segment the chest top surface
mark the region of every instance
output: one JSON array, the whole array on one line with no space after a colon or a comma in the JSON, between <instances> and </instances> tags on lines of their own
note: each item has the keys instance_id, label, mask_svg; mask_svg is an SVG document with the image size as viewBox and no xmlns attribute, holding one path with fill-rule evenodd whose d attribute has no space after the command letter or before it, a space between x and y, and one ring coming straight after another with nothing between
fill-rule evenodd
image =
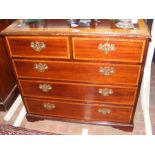
<instances>
[{"instance_id":1,"label":"chest top surface","mask_svg":"<svg viewBox=\"0 0 155 155\"><path fill-rule=\"evenodd\" d=\"M86 36L101 36L128 37L137 37L150 38L150 34L144 20L140 19L137 24L136 24L134 29L124 29L118 28L115 26L116 22L111 20L99 20L101 21L97 24L92 24L92 26L88 27L83 27L71 28L68 24L67 20L61 19L51 19L49 20L41 20L40 22L28 24L24 24L20 25L20 20L18 20L16 21L1 32L1 35L67 35Z\"/></svg>"}]
</instances>

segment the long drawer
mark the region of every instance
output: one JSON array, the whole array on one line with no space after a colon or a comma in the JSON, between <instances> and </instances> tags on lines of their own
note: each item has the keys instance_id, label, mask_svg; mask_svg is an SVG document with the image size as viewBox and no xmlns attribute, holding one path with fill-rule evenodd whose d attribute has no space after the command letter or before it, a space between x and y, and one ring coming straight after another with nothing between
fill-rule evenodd
<instances>
[{"instance_id":1,"label":"long drawer","mask_svg":"<svg viewBox=\"0 0 155 155\"><path fill-rule=\"evenodd\" d=\"M25 37L19 36L21 37L15 36L17 37L6 37L7 42L9 49L10 55L13 57L17 57L36 58L63 58L68 59L70 58L69 51L69 46L68 37L47 37L41 36L37 37L33 36L23 36Z\"/></svg>"},{"instance_id":2,"label":"long drawer","mask_svg":"<svg viewBox=\"0 0 155 155\"><path fill-rule=\"evenodd\" d=\"M115 122L130 123L133 109L132 107L114 106L94 104L88 104L76 103L60 102L49 100L41 100L29 98L24 98L25 102L28 112L29 113L44 116L49 116L63 118L73 119L87 121L95 122L98 121Z\"/></svg>"},{"instance_id":3,"label":"long drawer","mask_svg":"<svg viewBox=\"0 0 155 155\"><path fill-rule=\"evenodd\" d=\"M89 38L73 37L72 42L73 40L73 51L74 59L87 60L92 60L109 61L132 62L142 62L143 58L144 49L145 45L145 40L136 39L132 39L114 38Z\"/></svg>"},{"instance_id":4,"label":"long drawer","mask_svg":"<svg viewBox=\"0 0 155 155\"><path fill-rule=\"evenodd\" d=\"M140 75L141 67L140 65L121 65L117 64L99 63L78 62L70 62L50 61L30 60L14 60L13 63L18 77L21 78L37 78L54 80L71 81L87 82L91 83L108 84L121 84L134 85L138 85Z\"/></svg>"},{"instance_id":5,"label":"long drawer","mask_svg":"<svg viewBox=\"0 0 155 155\"><path fill-rule=\"evenodd\" d=\"M134 105L137 89L136 87L121 87L109 85L94 85L69 83L59 82L36 81L26 80L20 80L20 85L24 96L35 97L49 98L56 99L71 100L84 101L87 103L97 102L102 104L104 103L108 103L122 105Z\"/></svg>"}]
</instances>

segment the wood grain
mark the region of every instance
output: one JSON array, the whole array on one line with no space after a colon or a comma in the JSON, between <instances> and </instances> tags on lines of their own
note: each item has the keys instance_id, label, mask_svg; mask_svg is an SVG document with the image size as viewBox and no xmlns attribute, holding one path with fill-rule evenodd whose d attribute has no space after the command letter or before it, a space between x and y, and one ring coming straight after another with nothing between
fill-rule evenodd
<instances>
[{"instance_id":1,"label":"wood grain","mask_svg":"<svg viewBox=\"0 0 155 155\"><path fill-rule=\"evenodd\" d=\"M10 53L10 54L12 57L16 57L37 58L45 57L46 58L60 58L60 59L64 58L69 59L70 57L69 51L69 47L68 38L66 37L46 37L42 36L38 37L27 36L21 37L22 36L17 37L18 36L14 37L8 37L6 38ZM40 51L41 52L37 52L32 48L30 46L31 42L36 42L34 41L42 42L47 46Z\"/></svg>"},{"instance_id":2,"label":"wood grain","mask_svg":"<svg viewBox=\"0 0 155 155\"><path fill-rule=\"evenodd\" d=\"M141 69L140 65L125 65L102 63L98 63L78 62L73 62L51 61L31 60L17 60L17 59L13 61L15 69L16 69L17 76L20 78L26 78L45 79L56 80L65 81L63 80L70 81L89 82L101 84L121 84L134 85L138 85L139 78ZM106 67L106 66L110 67L114 67L115 71L114 75L105 76L101 73L99 71L101 67ZM34 69L34 65L39 63L46 64L47 64L49 69L44 72L39 72Z\"/></svg>"},{"instance_id":3,"label":"wood grain","mask_svg":"<svg viewBox=\"0 0 155 155\"><path fill-rule=\"evenodd\" d=\"M101 19L99 23L97 25L86 28L81 27L77 28L72 28L68 25L67 20L61 19L55 19L53 20L42 20L42 21L30 24L25 24L21 25L19 20L18 20L8 27L3 31L0 34L3 35L17 35L15 36L22 35L28 35L32 36L36 35L37 36L41 35L46 36L44 35L52 36L50 35L63 36L84 36L82 37L89 36L97 36L104 37L102 36L125 37L133 37L150 38L150 34L148 29L143 19L138 20L138 23L135 29L122 29L118 28L115 26L116 22L114 22L111 20Z\"/></svg>"},{"instance_id":4,"label":"wood grain","mask_svg":"<svg viewBox=\"0 0 155 155\"><path fill-rule=\"evenodd\" d=\"M94 60L118 62L142 62L143 60L143 56L145 44L145 40L137 39L133 39L113 38L108 37L96 38L89 38L73 37L72 42L73 40L73 54L75 59L82 60ZM99 44L103 44L101 45L108 44L112 44L115 46L115 50L110 52L106 54L103 50L98 49Z\"/></svg>"},{"instance_id":5,"label":"wood grain","mask_svg":"<svg viewBox=\"0 0 155 155\"><path fill-rule=\"evenodd\" d=\"M40 81L24 80L20 80L20 84L22 91L23 96L33 97L46 98L56 99L65 100L84 101L86 103L98 103L102 104L107 103L121 105L134 105L137 89L136 87L122 87L110 85L99 85L85 84L81 84L58 82ZM112 89L114 93L108 96L104 96L99 93L99 89L103 89L105 88ZM39 88L40 83L41 85L44 84L49 85L53 88L52 89L46 92L42 91L43 90Z\"/></svg>"},{"instance_id":6,"label":"wood grain","mask_svg":"<svg viewBox=\"0 0 155 155\"><path fill-rule=\"evenodd\" d=\"M25 102L28 108L28 113L41 115L44 116L52 116L64 118L69 118L78 120L95 121L100 121L117 122L121 122L130 123L130 119L132 112L132 107L114 106L109 106L97 104L85 104L73 103L57 102L50 100L40 100L36 99L24 98ZM112 110L110 114L105 114L105 115L98 112L99 107L100 108L108 109ZM47 103L54 104L55 106L55 108L51 110L47 110L43 105Z\"/></svg>"}]
</instances>

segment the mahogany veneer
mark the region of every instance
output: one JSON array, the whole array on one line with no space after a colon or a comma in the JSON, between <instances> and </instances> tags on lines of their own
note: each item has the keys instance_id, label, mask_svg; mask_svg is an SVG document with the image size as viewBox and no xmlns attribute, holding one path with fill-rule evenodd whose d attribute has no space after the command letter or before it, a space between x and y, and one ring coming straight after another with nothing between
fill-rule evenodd
<instances>
[{"instance_id":1,"label":"mahogany veneer","mask_svg":"<svg viewBox=\"0 0 155 155\"><path fill-rule=\"evenodd\" d=\"M34 24L25 24L19 27L19 21L17 21L11 25L1 33L4 37L8 48L8 52L11 59L12 64L27 112L27 119L31 121L42 119L52 119L104 125L109 125L123 130L130 131L133 129L133 121L140 88L150 35L146 26L143 20L139 20L136 29L122 29L116 28L115 23L109 20L102 20L99 24L94 27L86 28L70 28L66 20L44 20Z\"/></svg>"},{"instance_id":2,"label":"mahogany veneer","mask_svg":"<svg viewBox=\"0 0 155 155\"><path fill-rule=\"evenodd\" d=\"M93 123L94 121L95 123L98 121L100 122L104 121L111 122L130 123L132 112L133 108L129 107L118 106L114 106L99 104L93 104L73 103L64 102L58 101L60 102L49 100L51 101L45 100L41 100L35 99L25 98L25 102L29 113L45 116L50 116L66 118L80 120L85 120L85 122L89 121ZM112 112L108 115L104 115L99 113L98 110L103 108L112 110L110 111ZM44 104L48 102L50 104L56 105L55 106L55 108L51 110L48 110L44 108ZM121 116L123 115L124 117Z\"/></svg>"},{"instance_id":3,"label":"mahogany veneer","mask_svg":"<svg viewBox=\"0 0 155 155\"><path fill-rule=\"evenodd\" d=\"M13 63L16 73L16 75L20 78L26 78L45 79L67 81L75 81L92 83L107 84L121 84L134 85L138 85L139 80L141 71L141 66L139 65L114 64L110 63L101 63L81 62L73 62L61 61L63 62L57 61L51 61L45 60L47 61L37 60L31 60L15 59L14 58ZM115 69L115 73L111 75L105 77L101 71L100 73L100 69L104 67L112 67ZM40 64L38 63L47 64L49 69L44 72L39 72L34 69L34 64Z\"/></svg>"},{"instance_id":4,"label":"mahogany veneer","mask_svg":"<svg viewBox=\"0 0 155 155\"><path fill-rule=\"evenodd\" d=\"M134 105L135 97L136 97L137 89L136 87L122 87L110 85L101 85L83 84L79 84L63 82L53 82L43 81L19 80L19 83L24 97L25 96L35 97L48 98L58 99L67 100L75 100L89 102L98 102L102 104L105 103L128 105ZM99 90L105 88L112 89L113 93L112 95L108 96L104 96L101 94L99 94ZM44 85L42 84L46 84L52 87L48 92L44 92L43 90L39 88L40 85Z\"/></svg>"},{"instance_id":5,"label":"mahogany veneer","mask_svg":"<svg viewBox=\"0 0 155 155\"><path fill-rule=\"evenodd\" d=\"M25 36L23 37L7 37L7 42L9 42L9 48L10 54L14 57L18 57L37 58L35 57L39 58L43 57L50 58L69 58L69 50L68 37L32 37L33 36L29 37ZM45 43L46 45L46 46L42 51L34 52L33 48L30 48L30 42L35 42L37 39L38 43L40 41Z\"/></svg>"},{"instance_id":6,"label":"mahogany veneer","mask_svg":"<svg viewBox=\"0 0 155 155\"><path fill-rule=\"evenodd\" d=\"M145 40L141 39L133 39L127 38L129 39L119 38L108 38L104 37L100 38L74 38L73 36L73 54L75 59L90 60L112 61L115 62L119 61L120 62L142 62L143 58L143 54L145 49ZM115 52L111 52L108 54L103 54L105 53L101 50L97 48L100 43L104 44L107 43L107 42L111 44L115 44L116 48ZM93 58L92 56L93 54Z\"/></svg>"}]
</instances>

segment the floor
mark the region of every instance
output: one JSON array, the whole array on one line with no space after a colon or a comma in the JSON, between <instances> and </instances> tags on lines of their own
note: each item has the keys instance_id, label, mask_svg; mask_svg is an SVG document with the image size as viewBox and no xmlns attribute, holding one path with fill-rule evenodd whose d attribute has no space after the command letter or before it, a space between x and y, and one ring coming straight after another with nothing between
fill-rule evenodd
<instances>
[{"instance_id":1,"label":"floor","mask_svg":"<svg viewBox=\"0 0 155 155\"><path fill-rule=\"evenodd\" d=\"M142 109L141 106L140 100L139 99L137 106L134 122L134 128L133 132L126 132L106 126L90 125L76 123L72 123L57 121L46 120L42 121L33 122L29 122L24 118L20 126L31 129L36 129L41 131L52 132L59 134L72 135L78 135L83 134L83 131L88 131L88 135L144 135L145 133L145 127ZM155 88L155 65L152 65L151 85L150 104L150 113L152 125L153 134L155 134L155 94L154 96ZM10 121L6 122L4 122L3 117L4 117L6 113L4 112L0 112L0 123L13 124L20 111L22 107L22 105L20 105L13 116ZM87 130L82 130L85 129Z\"/></svg>"}]
</instances>

